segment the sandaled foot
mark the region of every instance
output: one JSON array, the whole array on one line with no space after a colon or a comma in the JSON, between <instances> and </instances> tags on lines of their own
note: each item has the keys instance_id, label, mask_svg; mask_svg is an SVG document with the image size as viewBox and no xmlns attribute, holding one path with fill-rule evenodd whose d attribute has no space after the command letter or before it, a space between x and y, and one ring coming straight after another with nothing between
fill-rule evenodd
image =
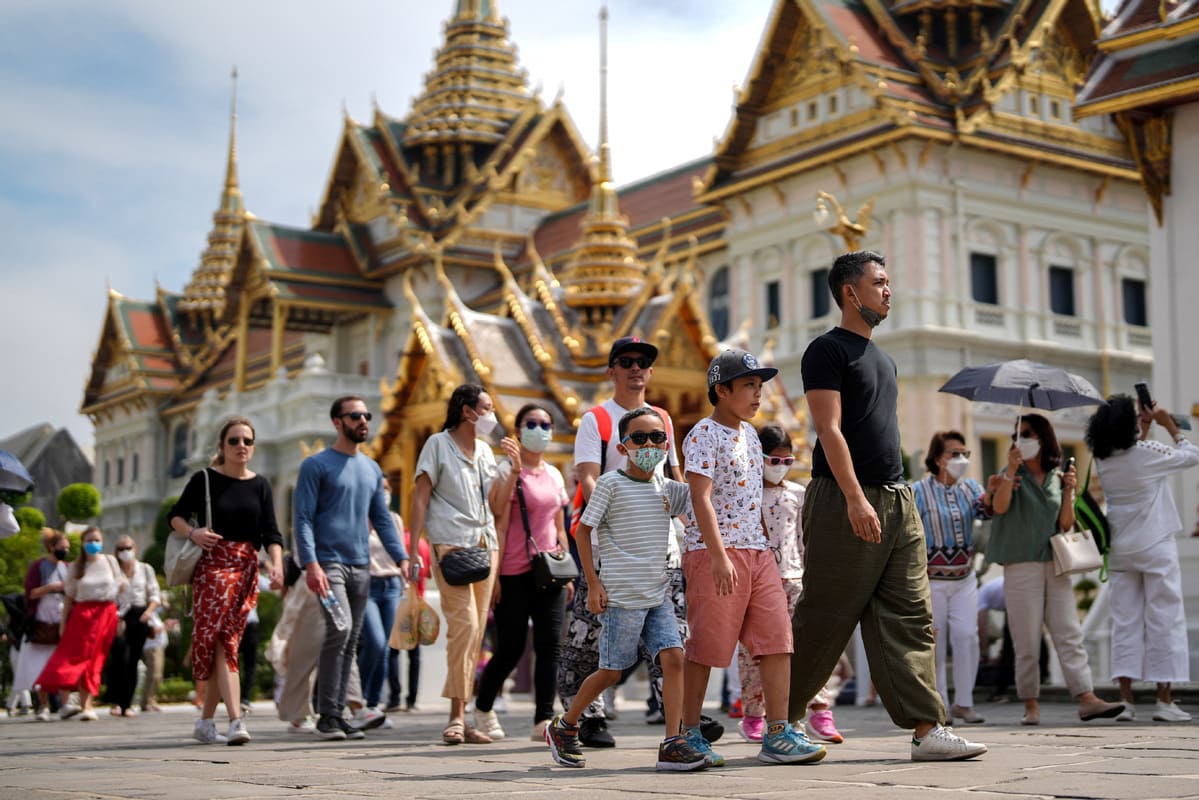
<instances>
[{"instance_id":1,"label":"sandaled foot","mask_svg":"<svg viewBox=\"0 0 1199 800\"><path fill-rule=\"evenodd\" d=\"M448 745L455 745L464 743L465 739L465 724L461 721L453 721L446 726L442 733L443 742Z\"/></svg>"}]
</instances>

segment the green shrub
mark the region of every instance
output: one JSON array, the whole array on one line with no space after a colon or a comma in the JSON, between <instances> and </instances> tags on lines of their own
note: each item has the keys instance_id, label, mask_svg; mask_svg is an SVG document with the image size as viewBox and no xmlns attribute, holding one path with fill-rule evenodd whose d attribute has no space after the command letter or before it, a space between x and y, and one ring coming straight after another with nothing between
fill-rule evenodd
<instances>
[{"instance_id":1,"label":"green shrub","mask_svg":"<svg viewBox=\"0 0 1199 800\"><path fill-rule=\"evenodd\" d=\"M44 514L37 508L30 506L26 506L15 509L14 515L22 530L28 530L39 531L46 526L46 519Z\"/></svg>"},{"instance_id":2,"label":"green shrub","mask_svg":"<svg viewBox=\"0 0 1199 800\"><path fill-rule=\"evenodd\" d=\"M64 487L59 494L56 503L56 509L60 517L64 520L72 522L82 522L94 519L101 515L101 496L99 491L94 485L87 483L75 483Z\"/></svg>"}]
</instances>

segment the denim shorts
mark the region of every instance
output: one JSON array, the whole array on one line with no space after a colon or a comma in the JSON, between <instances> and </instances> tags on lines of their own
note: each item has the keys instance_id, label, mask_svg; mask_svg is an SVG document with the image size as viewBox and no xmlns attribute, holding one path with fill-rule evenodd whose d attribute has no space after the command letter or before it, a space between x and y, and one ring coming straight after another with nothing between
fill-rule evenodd
<instances>
[{"instance_id":1,"label":"denim shorts","mask_svg":"<svg viewBox=\"0 0 1199 800\"><path fill-rule=\"evenodd\" d=\"M663 650L683 646L671 596L667 596L659 606L651 608L632 609L609 607L598 616L602 626L599 644L599 668L606 670L623 670L634 665L638 657L638 643L643 639L649 652L655 657Z\"/></svg>"}]
</instances>

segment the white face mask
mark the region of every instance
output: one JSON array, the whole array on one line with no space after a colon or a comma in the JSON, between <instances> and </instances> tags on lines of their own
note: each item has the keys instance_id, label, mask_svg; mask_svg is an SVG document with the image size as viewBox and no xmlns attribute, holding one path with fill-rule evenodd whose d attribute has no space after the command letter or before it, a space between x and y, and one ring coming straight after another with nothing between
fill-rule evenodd
<instances>
[{"instance_id":1,"label":"white face mask","mask_svg":"<svg viewBox=\"0 0 1199 800\"><path fill-rule=\"evenodd\" d=\"M131 561L135 558L133 550L122 550L117 553L118 559L123 562Z\"/></svg>"},{"instance_id":2,"label":"white face mask","mask_svg":"<svg viewBox=\"0 0 1199 800\"><path fill-rule=\"evenodd\" d=\"M772 484L779 484L784 480L791 467L785 464L773 465L766 464L763 468L763 474L766 481Z\"/></svg>"},{"instance_id":3,"label":"white face mask","mask_svg":"<svg viewBox=\"0 0 1199 800\"><path fill-rule=\"evenodd\" d=\"M1040 441L1035 438L1018 438L1016 444L1022 458L1027 461L1033 459L1040 453L1041 445Z\"/></svg>"},{"instance_id":4,"label":"white face mask","mask_svg":"<svg viewBox=\"0 0 1199 800\"><path fill-rule=\"evenodd\" d=\"M475 421L476 434L480 436L486 436L491 433L498 423L494 411L491 411L486 414L477 417Z\"/></svg>"},{"instance_id":5,"label":"white face mask","mask_svg":"<svg viewBox=\"0 0 1199 800\"><path fill-rule=\"evenodd\" d=\"M969 459L963 456L959 456L950 459L946 465L946 471L951 478L955 481L959 480L965 473L969 464Z\"/></svg>"}]
</instances>

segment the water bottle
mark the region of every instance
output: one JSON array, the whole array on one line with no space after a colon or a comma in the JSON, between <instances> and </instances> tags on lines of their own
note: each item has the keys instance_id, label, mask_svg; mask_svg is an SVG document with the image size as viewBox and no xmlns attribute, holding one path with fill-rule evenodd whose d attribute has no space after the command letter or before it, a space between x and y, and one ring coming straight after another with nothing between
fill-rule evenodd
<instances>
[{"instance_id":1,"label":"water bottle","mask_svg":"<svg viewBox=\"0 0 1199 800\"><path fill-rule=\"evenodd\" d=\"M330 592L320 597L321 603L328 612L329 616L335 629L339 631L346 631L349 627L349 620L344 608L338 601L335 595Z\"/></svg>"}]
</instances>

